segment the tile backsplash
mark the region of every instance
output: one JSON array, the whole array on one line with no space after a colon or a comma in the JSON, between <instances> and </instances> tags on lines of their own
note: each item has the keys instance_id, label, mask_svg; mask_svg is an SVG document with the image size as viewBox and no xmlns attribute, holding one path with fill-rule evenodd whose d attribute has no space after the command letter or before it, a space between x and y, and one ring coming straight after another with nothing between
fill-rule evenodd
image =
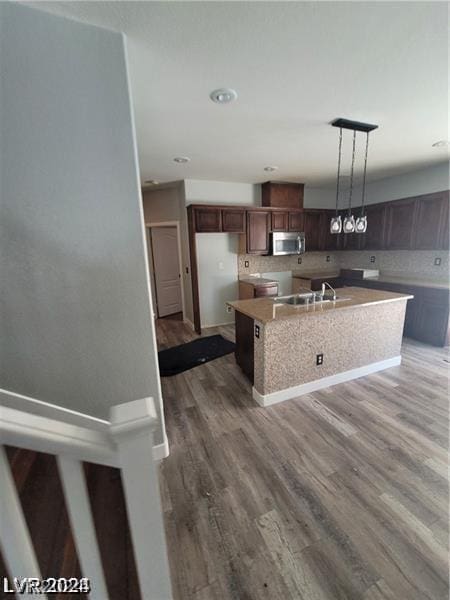
<instances>
[{"instance_id":1,"label":"tile backsplash","mask_svg":"<svg viewBox=\"0 0 450 600\"><path fill-rule=\"evenodd\" d=\"M450 253L446 251L364 251L308 252L300 256L302 264L298 264L298 256L259 256L242 254L238 256L238 270L239 276L255 273L290 271L333 271L342 268L368 268L377 269L385 275L406 276L415 276L430 280L437 280L445 282L450 281ZM435 258L441 258L440 264L435 264ZM245 266L247 261L249 267ZM376 257L373 262L372 257Z\"/></svg>"},{"instance_id":2,"label":"tile backsplash","mask_svg":"<svg viewBox=\"0 0 450 600\"><path fill-rule=\"evenodd\" d=\"M255 273L279 272L284 271L309 271L313 270L324 271L329 271L340 268L337 256L337 253L325 252L308 252L298 257L297 255L287 256L262 256L242 254L238 256L238 272L240 276ZM301 259L301 264L297 263L299 258ZM249 267L245 266L247 261Z\"/></svg>"},{"instance_id":3,"label":"tile backsplash","mask_svg":"<svg viewBox=\"0 0 450 600\"><path fill-rule=\"evenodd\" d=\"M377 269L385 275L406 276L414 275L423 279L449 281L449 252L436 250L432 251L412 251L405 250L401 251L348 251L336 252L335 256L341 268L368 268ZM441 259L439 266L435 264L436 257ZM370 257L376 257L373 262Z\"/></svg>"}]
</instances>

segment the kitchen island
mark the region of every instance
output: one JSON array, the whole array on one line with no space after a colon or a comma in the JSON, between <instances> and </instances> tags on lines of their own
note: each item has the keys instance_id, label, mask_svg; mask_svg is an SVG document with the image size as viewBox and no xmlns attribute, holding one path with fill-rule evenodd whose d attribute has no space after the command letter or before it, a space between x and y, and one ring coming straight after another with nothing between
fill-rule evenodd
<instances>
[{"instance_id":1,"label":"kitchen island","mask_svg":"<svg viewBox=\"0 0 450 600\"><path fill-rule=\"evenodd\" d=\"M233 301L228 303L235 311L236 335L236 360L253 384L253 398L263 407L320 389L398 365L402 362L400 353L405 316L406 304L411 295L353 287L336 289L338 300L300 306L281 303L280 299L263 298Z\"/></svg>"}]
</instances>

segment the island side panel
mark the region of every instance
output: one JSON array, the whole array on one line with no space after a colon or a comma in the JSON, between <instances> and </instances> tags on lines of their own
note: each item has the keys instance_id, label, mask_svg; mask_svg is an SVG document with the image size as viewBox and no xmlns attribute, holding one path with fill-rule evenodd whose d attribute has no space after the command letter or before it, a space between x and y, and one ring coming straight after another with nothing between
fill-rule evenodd
<instances>
[{"instance_id":1,"label":"island side panel","mask_svg":"<svg viewBox=\"0 0 450 600\"><path fill-rule=\"evenodd\" d=\"M252 383L254 382L254 319L245 315L239 311L235 311L235 330L236 344L235 355L236 361L242 370Z\"/></svg>"},{"instance_id":2,"label":"island side panel","mask_svg":"<svg viewBox=\"0 0 450 600\"><path fill-rule=\"evenodd\" d=\"M406 306L406 300L356 307L349 310L338 310L321 313L305 318L291 318L272 321L266 324L259 339L255 339L255 372L254 387L259 394L266 395L344 372L399 356L401 351L402 336ZM323 354L323 365L316 365L317 354Z\"/></svg>"}]
</instances>

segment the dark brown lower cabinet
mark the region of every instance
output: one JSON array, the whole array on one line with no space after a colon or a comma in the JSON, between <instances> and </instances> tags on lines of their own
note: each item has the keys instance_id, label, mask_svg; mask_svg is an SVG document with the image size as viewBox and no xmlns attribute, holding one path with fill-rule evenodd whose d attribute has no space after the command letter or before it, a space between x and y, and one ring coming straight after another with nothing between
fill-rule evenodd
<instances>
[{"instance_id":1,"label":"dark brown lower cabinet","mask_svg":"<svg viewBox=\"0 0 450 600\"><path fill-rule=\"evenodd\" d=\"M235 355L236 361L244 373L253 384L254 378L254 319L251 318L235 310L235 328L236 344Z\"/></svg>"},{"instance_id":2,"label":"dark brown lower cabinet","mask_svg":"<svg viewBox=\"0 0 450 600\"><path fill-rule=\"evenodd\" d=\"M440 288L410 286L403 284L387 283L376 281L345 279L344 285L386 290L398 293L410 294L415 297L407 302L404 331L404 336L435 346L447 346L450 342L449 316L450 312L450 291Z\"/></svg>"}]
</instances>

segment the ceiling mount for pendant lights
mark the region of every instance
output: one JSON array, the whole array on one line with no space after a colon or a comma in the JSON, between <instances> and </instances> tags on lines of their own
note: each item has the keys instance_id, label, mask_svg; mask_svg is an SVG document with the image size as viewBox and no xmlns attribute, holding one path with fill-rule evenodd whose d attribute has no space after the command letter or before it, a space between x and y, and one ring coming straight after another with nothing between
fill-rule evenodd
<instances>
[{"instance_id":1,"label":"ceiling mount for pendant lights","mask_svg":"<svg viewBox=\"0 0 450 600\"><path fill-rule=\"evenodd\" d=\"M339 128L339 139L338 162L336 190L336 215L331 219L330 226L330 232L333 234L343 233L364 233L367 228L367 217L364 213L364 209L366 178L367 163L369 139L369 132L379 127L377 125L339 118L331 122L331 125ZM348 202L348 210L343 223L339 211L339 191L341 175L340 176L342 152L343 129L347 129L353 131L352 142L352 154L350 176L350 182ZM366 145L365 149L363 178L361 211L360 215L356 220L352 213L352 205L354 170L356 147L356 140L357 132L361 132L366 133Z\"/></svg>"}]
</instances>

